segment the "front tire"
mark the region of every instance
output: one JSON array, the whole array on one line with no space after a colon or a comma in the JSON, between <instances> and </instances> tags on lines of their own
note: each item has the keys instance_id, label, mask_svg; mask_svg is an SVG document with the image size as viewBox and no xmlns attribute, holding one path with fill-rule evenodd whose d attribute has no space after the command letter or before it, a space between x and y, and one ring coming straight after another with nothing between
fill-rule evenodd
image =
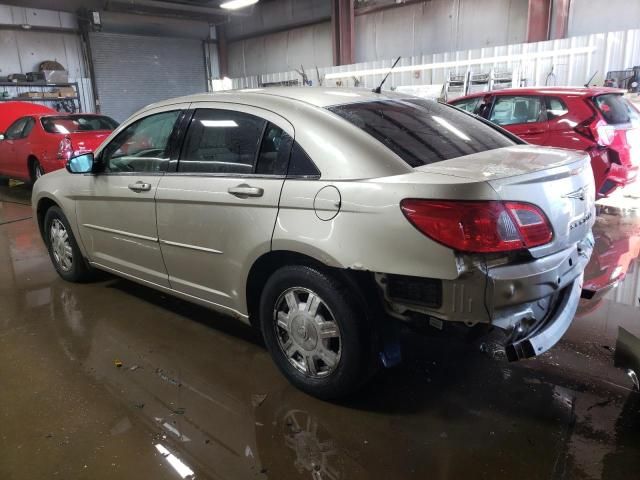
<instances>
[{"instance_id":1,"label":"front tire","mask_svg":"<svg viewBox=\"0 0 640 480\"><path fill-rule=\"evenodd\" d=\"M58 274L65 280L72 282L84 282L91 278L92 270L83 257L66 217L59 207L53 206L46 211L44 223L44 231L46 244L52 262Z\"/></svg>"},{"instance_id":2,"label":"front tire","mask_svg":"<svg viewBox=\"0 0 640 480\"><path fill-rule=\"evenodd\" d=\"M343 282L336 276L314 267L297 265L284 267L276 271L268 280L261 295L260 310L260 324L265 342L277 366L287 379L299 389L318 398L331 399L347 396L360 388L365 381L369 379L374 365L373 354L373 328L367 321L365 310L354 299L353 292L349 292Z\"/></svg>"}]
</instances>

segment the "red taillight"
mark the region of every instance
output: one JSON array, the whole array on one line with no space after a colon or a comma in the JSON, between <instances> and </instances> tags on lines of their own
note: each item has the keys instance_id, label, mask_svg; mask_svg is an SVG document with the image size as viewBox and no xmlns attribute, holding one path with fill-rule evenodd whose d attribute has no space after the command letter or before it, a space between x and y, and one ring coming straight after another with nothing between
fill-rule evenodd
<instances>
[{"instance_id":1,"label":"red taillight","mask_svg":"<svg viewBox=\"0 0 640 480\"><path fill-rule=\"evenodd\" d=\"M71 140L69 137L64 137L60 142L57 154L57 159L69 160L73 153L73 148Z\"/></svg>"},{"instance_id":2,"label":"red taillight","mask_svg":"<svg viewBox=\"0 0 640 480\"><path fill-rule=\"evenodd\" d=\"M595 116L592 117L580 123L574 127L574 131L590 140L596 140L593 133L591 126L595 119Z\"/></svg>"},{"instance_id":3,"label":"red taillight","mask_svg":"<svg viewBox=\"0 0 640 480\"><path fill-rule=\"evenodd\" d=\"M528 203L518 202L483 201L462 201L403 199L400 205L405 216L418 230L439 243L461 252L479 253L502 252L534 247L548 243L553 237L552 229L544 213L536 206Z\"/></svg>"}]
</instances>

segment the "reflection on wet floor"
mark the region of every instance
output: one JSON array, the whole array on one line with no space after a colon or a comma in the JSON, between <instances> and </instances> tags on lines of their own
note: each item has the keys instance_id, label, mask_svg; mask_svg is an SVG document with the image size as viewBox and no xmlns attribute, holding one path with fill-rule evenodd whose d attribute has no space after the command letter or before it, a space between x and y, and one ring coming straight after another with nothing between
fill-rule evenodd
<instances>
[{"instance_id":1,"label":"reflection on wet floor","mask_svg":"<svg viewBox=\"0 0 640 480\"><path fill-rule=\"evenodd\" d=\"M19 219L31 216L27 189L0 189L0 419L0 478L151 478L280 479L463 478L636 478L640 463L640 401L624 371L612 366L619 326L640 336L640 266L638 258L639 217L632 208L601 207L595 232L598 248L586 281L598 292L582 302L578 316L563 341L541 358L512 364L492 360L471 349L466 339L443 332L403 334L404 364L381 374L364 392L342 404L324 403L296 391L279 375L255 332L233 320L132 283L107 276L95 283L76 285L62 282L54 272L33 221Z\"/></svg>"}]
</instances>

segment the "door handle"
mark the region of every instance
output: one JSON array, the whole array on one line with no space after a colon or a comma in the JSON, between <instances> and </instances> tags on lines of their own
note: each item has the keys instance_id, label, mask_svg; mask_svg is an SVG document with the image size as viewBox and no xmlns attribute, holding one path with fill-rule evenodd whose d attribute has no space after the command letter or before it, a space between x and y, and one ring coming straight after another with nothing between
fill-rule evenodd
<instances>
[{"instance_id":1,"label":"door handle","mask_svg":"<svg viewBox=\"0 0 640 480\"><path fill-rule=\"evenodd\" d=\"M133 191L136 192L150 191L151 189L151 184L149 183L145 183L141 181L138 181L138 182L131 184L128 185L128 188Z\"/></svg>"},{"instance_id":2,"label":"door handle","mask_svg":"<svg viewBox=\"0 0 640 480\"><path fill-rule=\"evenodd\" d=\"M525 130L525 134L544 134L545 132L545 130L541 130L531 129L526 131Z\"/></svg>"},{"instance_id":3,"label":"door handle","mask_svg":"<svg viewBox=\"0 0 640 480\"><path fill-rule=\"evenodd\" d=\"M236 196L240 198L255 197L261 197L265 191L261 188L257 187L253 187L249 185L245 184L240 184L239 186L228 188L228 193Z\"/></svg>"}]
</instances>

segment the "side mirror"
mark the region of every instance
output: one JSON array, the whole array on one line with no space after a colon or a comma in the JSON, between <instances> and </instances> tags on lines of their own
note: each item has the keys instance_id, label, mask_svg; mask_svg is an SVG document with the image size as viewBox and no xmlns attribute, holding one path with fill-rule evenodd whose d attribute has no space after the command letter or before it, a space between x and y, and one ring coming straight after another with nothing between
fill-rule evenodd
<instances>
[{"instance_id":1,"label":"side mirror","mask_svg":"<svg viewBox=\"0 0 640 480\"><path fill-rule=\"evenodd\" d=\"M66 168L69 172L74 174L89 173L93 172L94 162L94 157L93 153L86 153L70 158L66 165Z\"/></svg>"}]
</instances>

